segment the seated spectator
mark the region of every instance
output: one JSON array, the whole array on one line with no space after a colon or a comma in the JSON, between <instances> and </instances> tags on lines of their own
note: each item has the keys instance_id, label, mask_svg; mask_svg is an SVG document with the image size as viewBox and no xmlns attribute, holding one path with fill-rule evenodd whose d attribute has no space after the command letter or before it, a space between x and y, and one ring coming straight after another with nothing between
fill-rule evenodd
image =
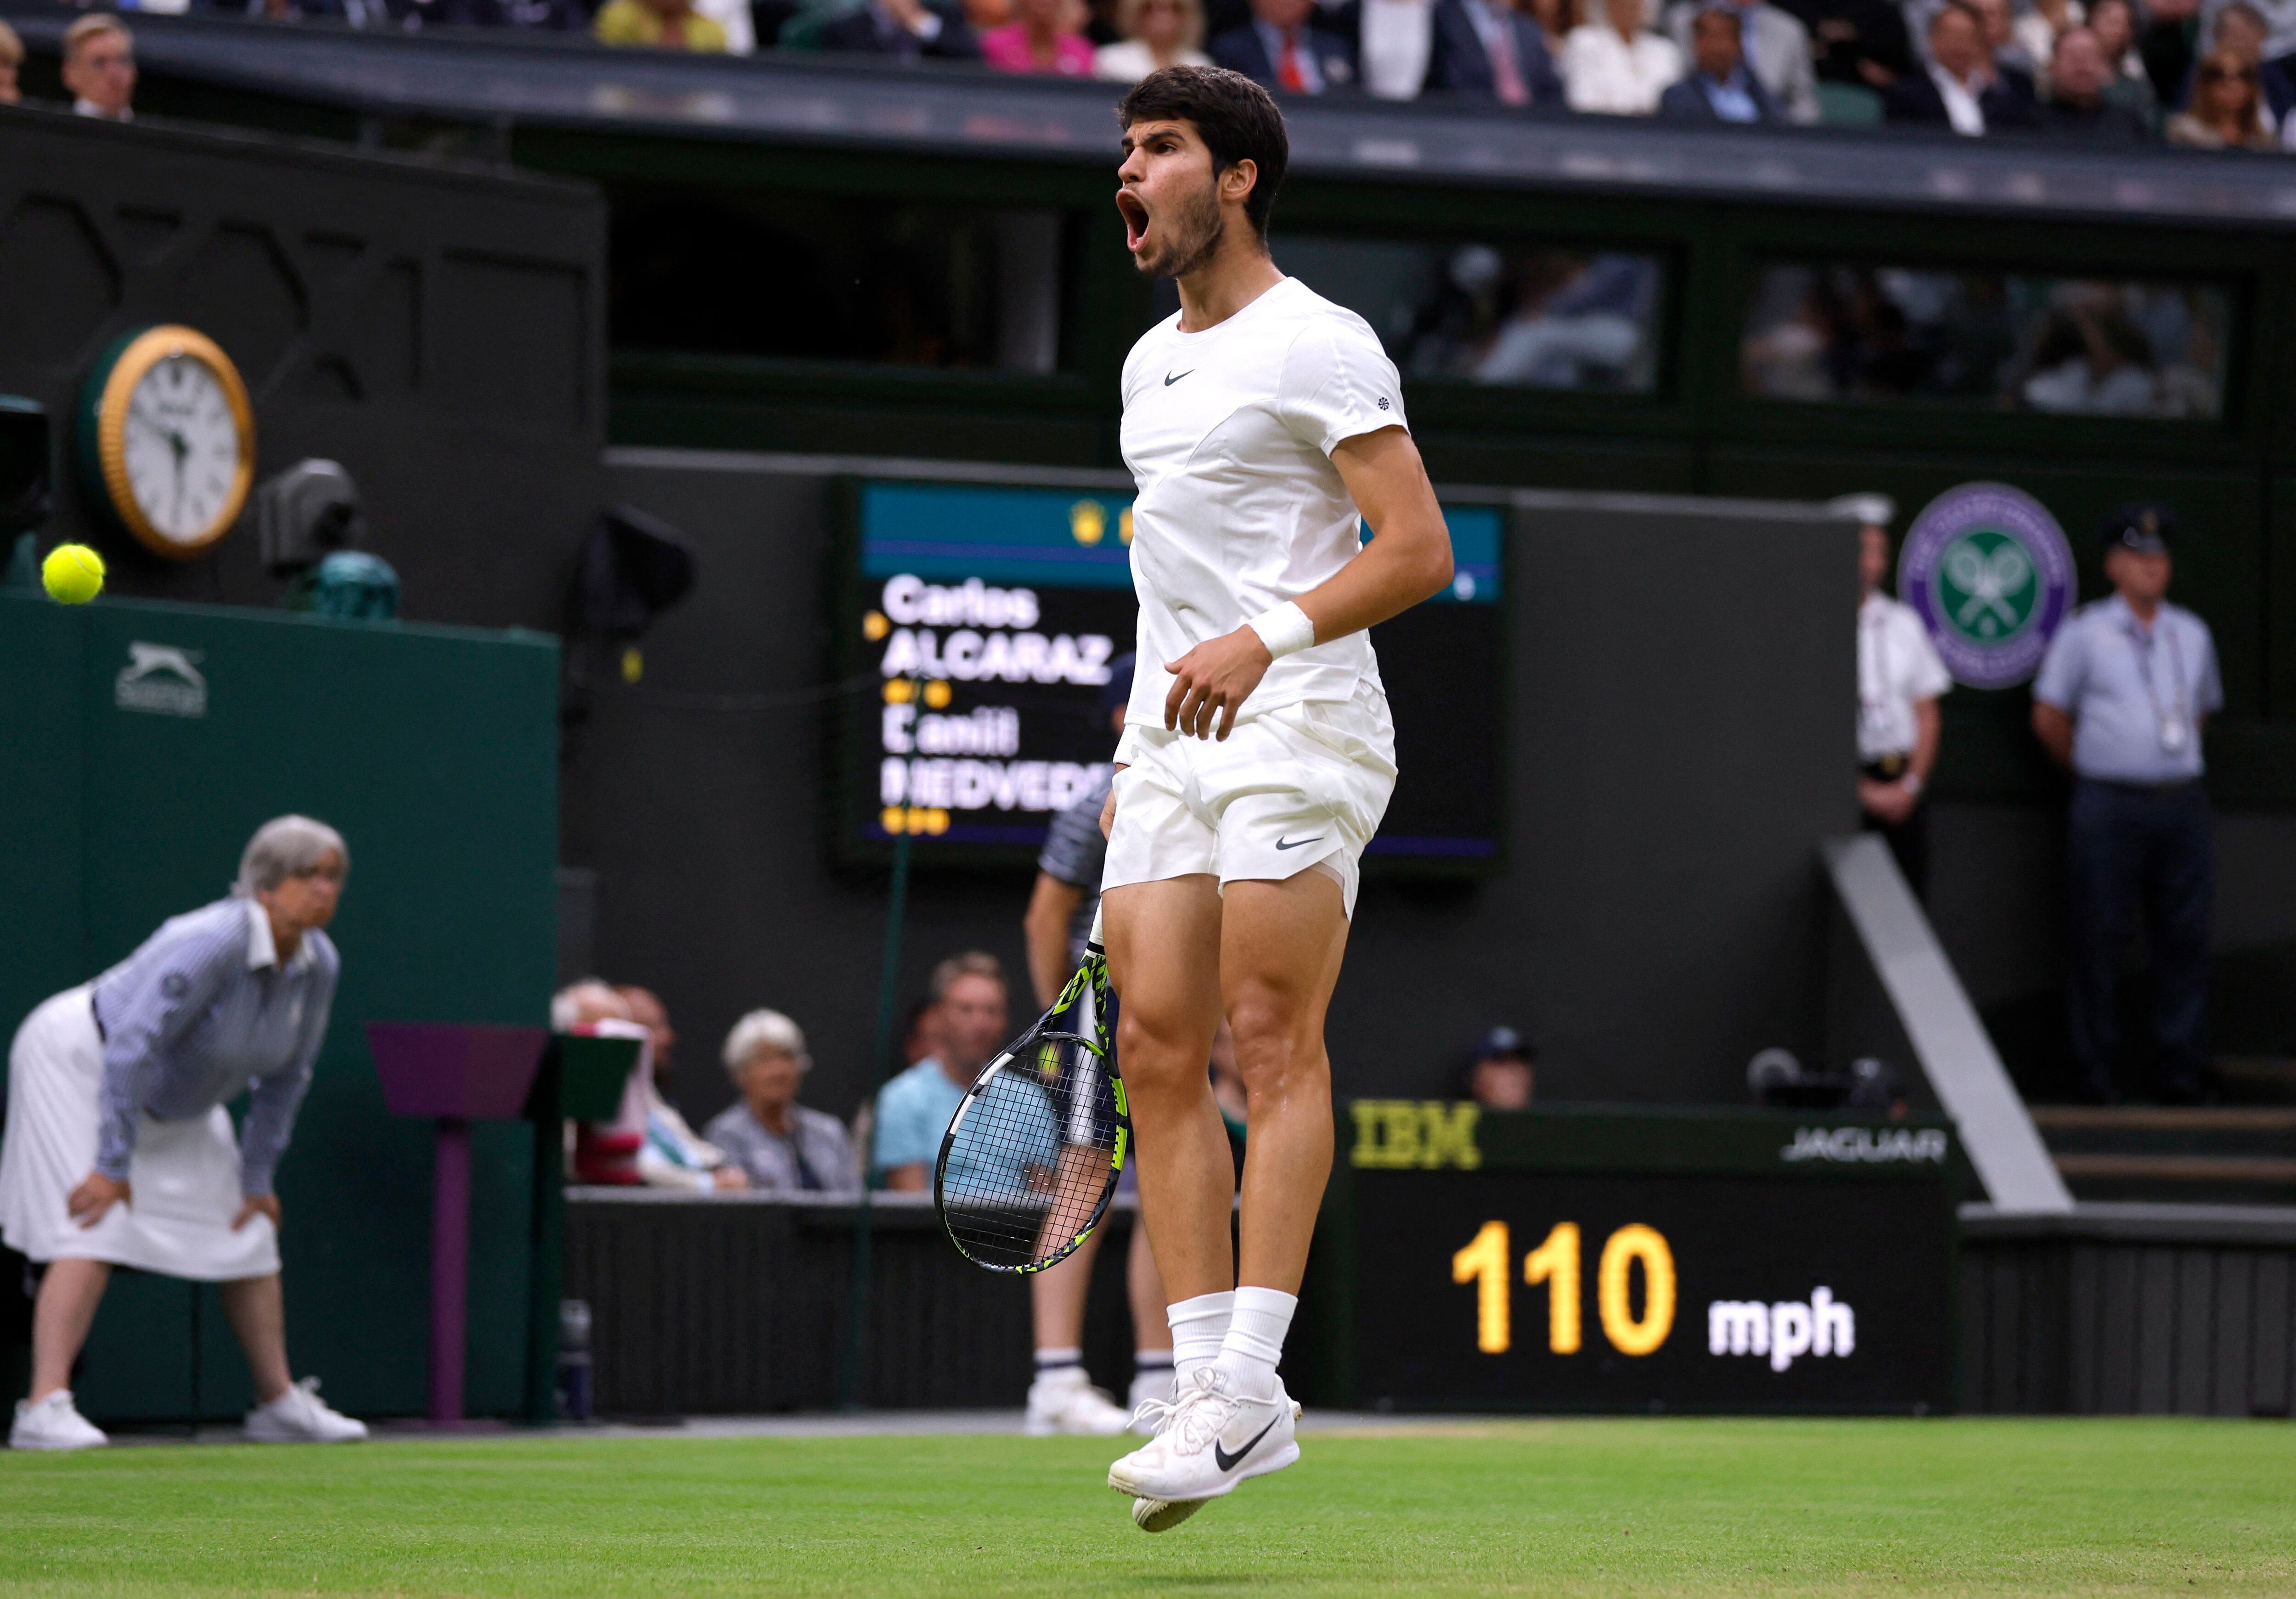
<instances>
[{"instance_id":1,"label":"seated spectator","mask_svg":"<svg viewBox=\"0 0 2296 1599\"><path fill-rule=\"evenodd\" d=\"M1215 64L1254 78L1267 87L1283 93L1311 95L1349 91L1357 84L1357 59L1354 45L1345 36L1314 26L1314 0L1251 0L1252 21L1219 35L1211 41L1208 50Z\"/></svg>"},{"instance_id":2,"label":"seated spectator","mask_svg":"<svg viewBox=\"0 0 2296 1599\"><path fill-rule=\"evenodd\" d=\"M1491 1028L1476 1046L1475 1055L1463 1076L1466 1096L1484 1109L1501 1111L1527 1110L1533 1101L1535 1087L1534 1053L1514 1029L1504 1025Z\"/></svg>"},{"instance_id":3,"label":"seated spectator","mask_svg":"<svg viewBox=\"0 0 2296 1599\"><path fill-rule=\"evenodd\" d=\"M2151 142L2152 130L2133 111L2106 101L2103 92L2112 72L2102 45L2088 29L2078 26L2068 29L2057 40L2048 75L2050 93L2038 110L2039 126L2045 131L2074 135L2095 141L2128 144Z\"/></svg>"},{"instance_id":4,"label":"seated spectator","mask_svg":"<svg viewBox=\"0 0 2296 1599\"><path fill-rule=\"evenodd\" d=\"M24 55L24 48L19 37L4 20L0 20L0 104L16 104L20 102L18 76Z\"/></svg>"},{"instance_id":5,"label":"seated spectator","mask_svg":"<svg viewBox=\"0 0 2296 1599\"><path fill-rule=\"evenodd\" d=\"M1655 111L1662 92L1683 75L1681 53L1672 41L1643 28L1644 0L1603 0L1603 20L1575 29L1566 41L1562 65L1568 105L1579 111L1624 115L1648 115Z\"/></svg>"},{"instance_id":6,"label":"seated spectator","mask_svg":"<svg viewBox=\"0 0 2296 1599\"><path fill-rule=\"evenodd\" d=\"M1705 6L1697 16L1692 30L1693 72L1664 92L1660 103L1660 117L1669 121L1701 123L1767 123L1780 120L1776 107L1760 81L1745 70L1741 45L1742 13L1733 6L1717 4Z\"/></svg>"},{"instance_id":7,"label":"seated spectator","mask_svg":"<svg viewBox=\"0 0 2296 1599\"><path fill-rule=\"evenodd\" d=\"M2018 36L2011 0L1964 0L1980 21L1984 46L1997 71L2007 79L2021 78L2029 97L2037 101L2039 62L2027 49Z\"/></svg>"},{"instance_id":8,"label":"seated spectator","mask_svg":"<svg viewBox=\"0 0 2296 1599\"><path fill-rule=\"evenodd\" d=\"M822 51L882 55L909 62L923 58L971 61L980 59L976 37L963 13L953 8L920 0L869 0L858 9L824 24L818 34Z\"/></svg>"},{"instance_id":9,"label":"seated spectator","mask_svg":"<svg viewBox=\"0 0 2296 1599\"><path fill-rule=\"evenodd\" d=\"M65 87L74 94L73 111L78 115L126 122L133 119L132 101L137 76L131 34L116 16L98 12L78 18L64 30L61 76Z\"/></svg>"},{"instance_id":10,"label":"seated spectator","mask_svg":"<svg viewBox=\"0 0 2296 1599\"><path fill-rule=\"evenodd\" d=\"M1801 21L1808 34L1816 78L1881 91L1917 69L1904 12L1890 0L1778 0L1779 5Z\"/></svg>"},{"instance_id":11,"label":"seated spectator","mask_svg":"<svg viewBox=\"0 0 2296 1599\"><path fill-rule=\"evenodd\" d=\"M2078 0L2030 0L2029 4L2013 12L2010 25L2021 57L2030 63L2038 97L2046 100L2049 93L2049 72L2058 38L2070 29L2082 25L2084 15Z\"/></svg>"},{"instance_id":12,"label":"seated spectator","mask_svg":"<svg viewBox=\"0 0 2296 1599\"><path fill-rule=\"evenodd\" d=\"M1511 105L1562 102L1565 89L1538 22L1505 0L1433 0L1431 10L1431 47L1425 89Z\"/></svg>"},{"instance_id":13,"label":"seated spectator","mask_svg":"<svg viewBox=\"0 0 2296 1599\"><path fill-rule=\"evenodd\" d=\"M1686 56L1691 50L1693 28L1701 13L1714 4L1726 4L1739 14L1742 62L1748 72L1762 85L1781 119L1800 124L1815 124L1821 117L1813 62L1814 48L1809 30L1796 15L1764 0L1681 0L1668 11L1669 35Z\"/></svg>"},{"instance_id":14,"label":"seated spectator","mask_svg":"<svg viewBox=\"0 0 2296 1599\"><path fill-rule=\"evenodd\" d=\"M1015 21L980 36L979 45L982 59L992 67L1007 71L1084 77L1093 75L1094 46L1080 34L1065 29L1068 0L1017 0Z\"/></svg>"},{"instance_id":15,"label":"seated spectator","mask_svg":"<svg viewBox=\"0 0 2296 1599\"><path fill-rule=\"evenodd\" d=\"M928 988L935 1006L939 1050L892 1078L879 1095L875 1106L873 1162L890 1191L929 1191L942 1138L972 1080L1007 1037L1007 996L1002 967L993 955L975 950L949 957L934 968ZM1042 1184L1056 1155L1057 1135L1048 1103L1039 1093L1040 1106L1013 1105L1015 1124L1040 1110L1042 1124L1039 1159L1016 1154L1005 1156L996 1170L967 1174L986 1185L1001 1183L1017 1192Z\"/></svg>"},{"instance_id":16,"label":"seated spectator","mask_svg":"<svg viewBox=\"0 0 2296 1599\"><path fill-rule=\"evenodd\" d=\"M707 1137L741 1167L753 1189L778 1193L858 1193L862 1184L844 1128L834 1117L797 1104L797 1094L810 1063L801 1030L785 1014L762 1008L742 1016L727 1036L722 1056L742 1099L707 1124Z\"/></svg>"},{"instance_id":17,"label":"seated spectator","mask_svg":"<svg viewBox=\"0 0 2296 1599\"><path fill-rule=\"evenodd\" d=\"M729 48L725 30L717 21L695 12L689 0L608 0L594 18L593 31L599 43L610 45L670 48L710 53L724 53Z\"/></svg>"},{"instance_id":18,"label":"seated spectator","mask_svg":"<svg viewBox=\"0 0 2296 1599\"><path fill-rule=\"evenodd\" d=\"M1522 261L1513 276L1514 302L1470 368L1477 381L1562 389L1598 389L1620 387L1639 359L1658 278L1654 265L1647 257L1603 251L1580 258L1566 253Z\"/></svg>"},{"instance_id":19,"label":"seated spectator","mask_svg":"<svg viewBox=\"0 0 2296 1599\"><path fill-rule=\"evenodd\" d=\"M637 1018L626 995L594 978L571 984L554 996L550 1013L554 1030L584 1036L636 1039L641 1046L615 1115L611 1120L577 1123L570 1179L578 1184L702 1189L745 1187L746 1177L718 1151L694 1135L675 1111L662 1101L654 1085L653 1031ZM664 1013L660 1018L662 1030L674 1041Z\"/></svg>"},{"instance_id":20,"label":"seated spectator","mask_svg":"<svg viewBox=\"0 0 2296 1599\"><path fill-rule=\"evenodd\" d=\"M2135 47L2136 18L2132 0L2094 0L2087 13L2087 26L2096 35L2113 75L2103 91L2104 100L2135 112L2151 130L2160 127L2160 108L2141 56Z\"/></svg>"},{"instance_id":21,"label":"seated spectator","mask_svg":"<svg viewBox=\"0 0 2296 1599\"><path fill-rule=\"evenodd\" d=\"M2218 47L2202 57L2197 68L2190 108L2169 118L2165 131L2169 144L2193 148L2269 150L2275 147L2274 135L2263 125L2258 65L2234 51Z\"/></svg>"},{"instance_id":22,"label":"seated spectator","mask_svg":"<svg viewBox=\"0 0 2296 1599\"><path fill-rule=\"evenodd\" d=\"M2279 121L2296 103L2296 78L2292 78L2289 69L2292 63L2271 59L2271 29L2261 11L2246 0L2234 0L2216 13L2209 38L2211 47L2233 51L2257 70L2260 101L2258 118L2267 134L2277 133ZM2189 110L2194 86L2188 83L2181 102Z\"/></svg>"},{"instance_id":23,"label":"seated spectator","mask_svg":"<svg viewBox=\"0 0 2296 1599\"><path fill-rule=\"evenodd\" d=\"M588 28L590 18L578 0L441 0L433 20L447 25L528 29L545 31L578 31ZM304 0L262 0L267 7L302 4Z\"/></svg>"},{"instance_id":24,"label":"seated spectator","mask_svg":"<svg viewBox=\"0 0 2296 1599\"><path fill-rule=\"evenodd\" d=\"M1895 123L1949 126L1957 134L1974 136L2007 128L2030 127L2036 119L2029 79L2007 78L1995 68L1984 44L1983 23L1976 13L1958 0L1951 0L1932 16L1929 31L1931 62L1925 71L1906 76L1890 87L1884 95L1886 120Z\"/></svg>"},{"instance_id":25,"label":"seated spectator","mask_svg":"<svg viewBox=\"0 0 2296 1599\"><path fill-rule=\"evenodd\" d=\"M1359 66L1364 88L1373 96L1389 100L1411 100L1425 88L1432 48L1434 0L1361 0L1357 13Z\"/></svg>"},{"instance_id":26,"label":"seated spectator","mask_svg":"<svg viewBox=\"0 0 2296 1599\"><path fill-rule=\"evenodd\" d=\"M1119 0L1116 14L1117 26L1124 37L1118 42L1103 45L1094 54L1093 75L1110 81L1138 82L1155 70L1178 64L1210 65L1210 59L1201 49L1205 26L1201 0Z\"/></svg>"},{"instance_id":27,"label":"seated spectator","mask_svg":"<svg viewBox=\"0 0 2296 1599\"><path fill-rule=\"evenodd\" d=\"M739 1188L748 1185L742 1168L713 1144L695 1133L666 1095L674 1078L674 1053L677 1037L661 1000L649 989L636 985L620 985L614 991L624 1002L629 1019L648 1032L644 1061L646 1090L645 1141L638 1158L639 1177L648 1186Z\"/></svg>"}]
</instances>

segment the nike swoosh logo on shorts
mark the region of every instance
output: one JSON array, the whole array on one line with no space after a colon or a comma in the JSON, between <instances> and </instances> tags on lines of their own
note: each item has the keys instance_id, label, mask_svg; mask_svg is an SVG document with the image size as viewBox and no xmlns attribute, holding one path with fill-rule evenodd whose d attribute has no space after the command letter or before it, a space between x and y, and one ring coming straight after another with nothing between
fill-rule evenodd
<instances>
[{"instance_id":1,"label":"nike swoosh logo on shorts","mask_svg":"<svg viewBox=\"0 0 2296 1599\"><path fill-rule=\"evenodd\" d=\"M1224 1472L1231 1471L1246 1457L1267 1435L1275 1423L1274 1419L1239 1451L1231 1456L1215 1439L1214 1449L1218 1468Z\"/></svg>"},{"instance_id":2,"label":"nike swoosh logo on shorts","mask_svg":"<svg viewBox=\"0 0 2296 1599\"><path fill-rule=\"evenodd\" d=\"M1319 840L1324 835L1313 835L1308 838L1297 840L1287 840L1280 836L1275 846L1277 850L1282 851L1299 847Z\"/></svg>"},{"instance_id":3,"label":"nike swoosh logo on shorts","mask_svg":"<svg viewBox=\"0 0 2296 1599\"><path fill-rule=\"evenodd\" d=\"M1189 371L1176 374L1168 373L1163 381L1167 387L1192 373L1193 369L1189 369Z\"/></svg>"}]
</instances>

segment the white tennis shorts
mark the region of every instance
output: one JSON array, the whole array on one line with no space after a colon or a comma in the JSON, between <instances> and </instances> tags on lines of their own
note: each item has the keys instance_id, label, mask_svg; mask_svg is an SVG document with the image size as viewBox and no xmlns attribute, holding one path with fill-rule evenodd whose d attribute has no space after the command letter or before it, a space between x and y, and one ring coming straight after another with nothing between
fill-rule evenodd
<instances>
[{"instance_id":1,"label":"white tennis shorts","mask_svg":"<svg viewBox=\"0 0 2296 1599\"><path fill-rule=\"evenodd\" d=\"M1226 742L1184 736L1159 726L1128 725L1116 758L1126 767L1114 777L1116 808L1103 881L1103 890L1195 873L1215 874L1222 885L1239 880L1284 880L1310 866L1324 866L1342 885L1346 914L1352 918L1359 880L1359 857L1384 816L1396 779L1392 724L1382 689L1366 682L1349 702L1314 701L1282 707L1238 724Z\"/></svg>"}]
</instances>

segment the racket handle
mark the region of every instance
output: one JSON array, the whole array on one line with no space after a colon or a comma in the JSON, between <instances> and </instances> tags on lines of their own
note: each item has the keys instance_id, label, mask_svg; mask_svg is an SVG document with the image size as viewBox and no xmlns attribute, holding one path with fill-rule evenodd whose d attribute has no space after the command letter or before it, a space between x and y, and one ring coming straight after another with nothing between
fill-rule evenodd
<instances>
[{"instance_id":1,"label":"racket handle","mask_svg":"<svg viewBox=\"0 0 2296 1599\"><path fill-rule=\"evenodd\" d=\"M1092 951L1105 954L1105 942L1103 928L1104 902L1096 899L1094 919L1086 939L1088 948Z\"/></svg>"}]
</instances>

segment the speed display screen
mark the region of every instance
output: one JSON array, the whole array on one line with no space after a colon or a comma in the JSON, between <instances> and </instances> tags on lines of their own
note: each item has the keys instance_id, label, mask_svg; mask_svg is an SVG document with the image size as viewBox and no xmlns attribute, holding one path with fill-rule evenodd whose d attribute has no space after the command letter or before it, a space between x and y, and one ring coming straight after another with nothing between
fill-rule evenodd
<instances>
[{"instance_id":1,"label":"speed display screen","mask_svg":"<svg viewBox=\"0 0 2296 1599\"><path fill-rule=\"evenodd\" d=\"M842 730L839 840L849 856L876 859L906 833L920 863L1002 865L1033 859L1054 815L1093 791L1108 768L1117 738L1102 704L1112 661L1133 650L1136 610L1129 565L1130 496L1058 488L864 480L853 486L850 549L840 599L840 676L873 685L849 699ZM1450 591L1373 631L1398 730L1398 788L1365 864L1455 871L1495 865L1499 849L1502 511L1494 506L1446 506L1457 568Z\"/></svg>"}]
</instances>

